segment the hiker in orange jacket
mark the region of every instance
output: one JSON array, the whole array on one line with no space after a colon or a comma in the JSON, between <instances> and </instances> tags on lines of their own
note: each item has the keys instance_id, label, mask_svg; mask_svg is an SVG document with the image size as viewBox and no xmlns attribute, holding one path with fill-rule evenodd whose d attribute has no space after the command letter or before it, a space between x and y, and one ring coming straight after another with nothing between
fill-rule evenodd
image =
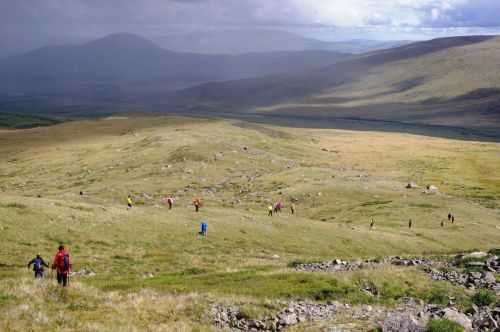
<instances>
[{"instance_id":1,"label":"hiker in orange jacket","mask_svg":"<svg viewBox=\"0 0 500 332\"><path fill-rule=\"evenodd\" d=\"M197 198L193 200L193 203L195 207L195 212L198 212L200 207L201 207L202 203L201 199Z\"/></svg>"}]
</instances>

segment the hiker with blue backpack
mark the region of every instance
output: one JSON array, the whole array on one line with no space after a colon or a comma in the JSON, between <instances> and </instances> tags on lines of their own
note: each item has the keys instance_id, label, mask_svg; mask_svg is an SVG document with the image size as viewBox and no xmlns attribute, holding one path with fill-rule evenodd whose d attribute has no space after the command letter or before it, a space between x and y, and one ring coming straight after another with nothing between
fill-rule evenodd
<instances>
[{"instance_id":1,"label":"hiker with blue backpack","mask_svg":"<svg viewBox=\"0 0 500 332\"><path fill-rule=\"evenodd\" d=\"M52 269L56 269L57 273L57 280L59 284L65 287L69 284L69 275L71 271L71 267L72 267L69 254L65 249L64 245L60 245L56 254L52 265Z\"/></svg>"},{"instance_id":2,"label":"hiker with blue backpack","mask_svg":"<svg viewBox=\"0 0 500 332\"><path fill-rule=\"evenodd\" d=\"M203 238L205 238L207 237L208 229L208 223L206 221L202 221L200 225L200 230L198 234L200 236Z\"/></svg>"},{"instance_id":3,"label":"hiker with blue backpack","mask_svg":"<svg viewBox=\"0 0 500 332\"><path fill-rule=\"evenodd\" d=\"M45 262L39 253L38 255L37 253L36 257L31 260L28 264L28 268L30 268L32 264L33 265L34 277L37 279L42 279L44 276L44 267L50 268L49 267L49 265L45 263Z\"/></svg>"}]
</instances>

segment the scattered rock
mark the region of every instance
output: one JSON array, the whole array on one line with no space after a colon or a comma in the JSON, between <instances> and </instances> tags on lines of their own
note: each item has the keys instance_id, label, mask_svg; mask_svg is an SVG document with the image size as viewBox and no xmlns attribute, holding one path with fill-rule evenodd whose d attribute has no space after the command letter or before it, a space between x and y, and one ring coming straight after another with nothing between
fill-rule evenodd
<instances>
[{"instance_id":1,"label":"scattered rock","mask_svg":"<svg viewBox=\"0 0 500 332\"><path fill-rule=\"evenodd\" d=\"M439 191L438 187L437 187L433 185L428 185L424 191L423 189L423 193L426 194L438 194L439 192Z\"/></svg>"},{"instance_id":2,"label":"scattered rock","mask_svg":"<svg viewBox=\"0 0 500 332\"><path fill-rule=\"evenodd\" d=\"M433 265L434 262L430 260L426 259L412 258L404 258L396 256L390 259L390 263L393 265L400 266L429 266Z\"/></svg>"},{"instance_id":3,"label":"scattered rock","mask_svg":"<svg viewBox=\"0 0 500 332\"><path fill-rule=\"evenodd\" d=\"M465 314L461 313L454 309L450 308L447 308L443 310L443 318L453 321L459 324L467 331L472 331L472 321Z\"/></svg>"},{"instance_id":4,"label":"scattered rock","mask_svg":"<svg viewBox=\"0 0 500 332\"><path fill-rule=\"evenodd\" d=\"M336 304L330 302L325 304L317 304L305 302L292 302L284 309L275 315L270 317L266 317L261 320L248 319L237 307L233 307L220 305L215 305L212 309L213 324L217 327L223 329L228 327L232 331L270 331L268 332L282 331L287 328L298 324L305 321L310 321L320 319L327 319L335 315L337 308Z\"/></svg>"},{"instance_id":5,"label":"scattered rock","mask_svg":"<svg viewBox=\"0 0 500 332\"><path fill-rule=\"evenodd\" d=\"M472 317L472 324L474 331L496 331L500 330L500 308L498 305L495 309L490 309L489 307L475 308L475 311Z\"/></svg>"},{"instance_id":6,"label":"scattered rock","mask_svg":"<svg viewBox=\"0 0 500 332\"><path fill-rule=\"evenodd\" d=\"M411 182L406 185L406 189L415 189L420 187L416 184L417 183L412 182Z\"/></svg>"},{"instance_id":7,"label":"scattered rock","mask_svg":"<svg viewBox=\"0 0 500 332\"><path fill-rule=\"evenodd\" d=\"M463 258L468 259L474 259L483 258L488 256L488 253L484 252L474 252L462 256Z\"/></svg>"},{"instance_id":8,"label":"scattered rock","mask_svg":"<svg viewBox=\"0 0 500 332\"><path fill-rule=\"evenodd\" d=\"M72 272L71 272L70 276L73 277L92 277L96 275L96 273L90 269L85 267L78 271Z\"/></svg>"},{"instance_id":9,"label":"scattered rock","mask_svg":"<svg viewBox=\"0 0 500 332\"><path fill-rule=\"evenodd\" d=\"M391 257L383 260L373 259L346 261L339 259L334 259L329 261L314 263L309 263L299 264L295 266L296 271L309 272L321 272L319 271L327 272L350 271L366 268L373 268L385 264L389 264L397 266L432 266L434 262L426 259L414 258Z\"/></svg>"},{"instance_id":10,"label":"scattered rock","mask_svg":"<svg viewBox=\"0 0 500 332\"><path fill-rule=\"evenodd\" d=\"M491 272L461 272L453 270L446 270L442 271L434 269L428 269L427 271L430 276L433 280L445 280L450 282L454 284L460 285L469 289L486 288L492 289L494 291L498 294L500 294L500 283L496 281L495 275Z\"/></svg>"},{"instance_id":11,"label":"scattered rock","mask_svg":"<svg viewBox=\"0 0 500 332\"><path fill-rule=\"evenodd\" d=\"M383 332L425 332L425 328L422 326L420 326L416 319L412 315L406 314L394 313L389 316L385 321L383 327Z\"/></svg>"},{"instance_id":12,"label":"scattered rock","mask_svg":"<svg viewBox=\"0 0 500 332\"><path fill-rule=\"evenodd\" d=\"M338 259L334 259L329 261L314 263L309 263L299 264L295 266L296 271L309 272L317 272L324 271L328 272L349 271L356 270L365 267L374 266L378 264L379 262L375 260L355 261L351 262Z\"/></svg>"}]
</instances>

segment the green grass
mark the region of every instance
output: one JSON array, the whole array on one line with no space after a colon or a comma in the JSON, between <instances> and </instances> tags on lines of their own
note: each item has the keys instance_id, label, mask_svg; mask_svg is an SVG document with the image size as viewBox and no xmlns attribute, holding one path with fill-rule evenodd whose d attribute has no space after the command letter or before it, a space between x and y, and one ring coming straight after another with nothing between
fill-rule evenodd
<instances>
[{"instance_id":1,"label":"green grass","mask_svg":"<svg viewBox=\"0 0 500 332\"><path fill-rule=\"evenodd\" d=\"M0 229L2 236L0 255L0 294L5 295L0 314L7 317L0 329L30 330L29 321L37 311L52 320L57 320L59 310L69 313L67 322L60 322L69 330L93 330L85 323L95 319L101 330L115 330L119 323L109 317L123 309L117 316L126 320L131 330L160 329L163 323L172 328L207 331L206 310L215 302L242 305L251 315L280 309L291 299L307 299L313 301L337 300L354 304L375 304L393 306L406 297L418 298L430 303L445 304L448 295L454 296L461 307L470 306L470 293L445 282L434 282L418 269L385 268L334 274L294 272L295 264L340 258L351 259L400 255L445 255L453 252L476 249L487 250L500 242L496 227L500 211L477 204L467 191L469 187L485 188L497 195L500 189L483 183L495 182L500 171L500 145L424 138L408 135L269 127L271 131L239 128L227 122L161 117L136 117L66 123L53 127L19 131L0 131ZM76 272L86 267L97 274L92 277L75 277L66 299L50 281L37 285L24 265L38 252L50 262L59 243L64 243L71 251ZM424 195L418 190L404 189L408 179L437 185L444 195ZM267 216L267 205L282 198L286 205L284 212L271 218ZM209 222L208 238L200 240L196 236L201 219ZM167 194L177 197L173 210L169 211L159 200ZM450 210L456 215L456 224L440 228L440 223ZM23 305L31 291L42 297L26 309ZM199 195L206 204L195 214L191 201ZM131 210L126 209L126 196L131 193L137 205ZM378 291L373 297L362 290L367 284ZM288 207L294 198L297 214L291 217ZM339 151L334 156L320 151L324 146ZM409 150L417 164L403 163ZM382 157L367 163L367 155L378 153ZM55 326L44 322L38 330L50 330ZM157 305L166 311L142 312ZM486 170L474 158L481 160L492 169ZM57 299L65 299L63 310L57 304ZM176 300L181 304L180 314L176 315ZM410 231L406 225L410 217L414 226ZM374 230L368 229L371 218L375 220ZM213 155L223 151L223 157L214 160ZM20 253L13 262L12 252ZM450 171L443 164L453 165ZM457 158L464 153L469 157Z\"/></svg>"},{"instance_id":2,"label":"green grass","mask_svg":"<svg viewBox=\"0 0 500 332\"><path fill-rule=\"evenodd\" d=\"M455 322L445 319L433 319L435 320L430 320L427 326L427 330L430 332L462 332L465 330L462 326Z\"/></svg>"},{"instance_id":3,"label":"green grass","mask_svg":"<svg viewBox=\"0 0 500 332\"><path fill-rule=\"evenodd\" d=\"M497 300L498 300L496 294L491 291L485 290L481 290L477 292L471 297L471 301L476 305L481 307L484 306L489 306L493 304L496 304Z\"/></svg>"},{"instance_id":4,"label":"green grass","mask_svg":"<svg viewBox=\"0 0 500 332\"><path fill-rule=\"evenodd\" d=\"M0 112L0 127L15 128L29 128L46 126L50 126L56 124L61 122L56 119L50 117L34 115L30 114L22 114L4 113Z\"/></svg>"},{"instance_id":5,"label":"green grass","mask_svg":"<svg viewBox=\"0 0 500 332\"><path fill-rule=\"evenodd\" d=\"M5 305L9 302L15 300L15 296L7 294L0 293L0 306Z\"/></svg>"}]
</instances>

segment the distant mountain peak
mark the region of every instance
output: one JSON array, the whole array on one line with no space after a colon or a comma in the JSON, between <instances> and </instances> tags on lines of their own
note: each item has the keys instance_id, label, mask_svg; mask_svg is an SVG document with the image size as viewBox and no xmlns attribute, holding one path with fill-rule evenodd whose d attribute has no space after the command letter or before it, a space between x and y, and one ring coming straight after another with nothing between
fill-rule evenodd
<instances>
[{"instance_id":1,"label":"distant mountain peak","mask_svg":"<svg viewBox=\"0 0 500 332\"><path fill-rule=\"evenodd\" d=\"M82 46L89 47L113 47L117 48L121 47L128 48L154 48L159 49L160 47L156 44L148 39L136 34L128 33L114 33L88 43Z\"/></svg>"}]
</instances>

